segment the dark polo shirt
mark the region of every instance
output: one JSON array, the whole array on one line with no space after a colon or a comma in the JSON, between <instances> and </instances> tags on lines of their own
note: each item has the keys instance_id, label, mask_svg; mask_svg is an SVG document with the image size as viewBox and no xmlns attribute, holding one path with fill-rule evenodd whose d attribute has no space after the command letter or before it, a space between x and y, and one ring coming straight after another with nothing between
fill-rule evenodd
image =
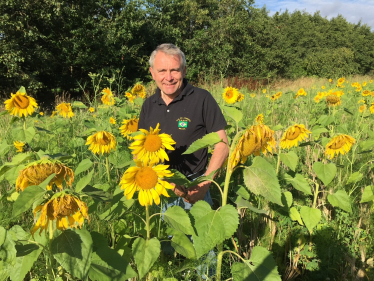
<instances>
[{"instance_id":1,"label":"dark polo shirt","mask_svg":"<svg viewBox=\"0 0 374 281\"><path fill-rule=\"evenodd\" d=\"M150 127L155 128L159 122L160 124L161 133L170 134L176 143L174 152L167 150L170 162L164 163L170 165L170 168L177 170L187 176L205 170L208 160L207 153L207 149L202 149L192 154L182 155L195 140L202 138L206 134L224 129L227 124L221 111L216 101L208 91L193 86L184 79L183 84L184 87L181 93L167 106L161 97L161 92L159 87L154 95L146 99L141 110L138 127L140 129L145 129L149 131Z\"/></svg>"}]
</instances>

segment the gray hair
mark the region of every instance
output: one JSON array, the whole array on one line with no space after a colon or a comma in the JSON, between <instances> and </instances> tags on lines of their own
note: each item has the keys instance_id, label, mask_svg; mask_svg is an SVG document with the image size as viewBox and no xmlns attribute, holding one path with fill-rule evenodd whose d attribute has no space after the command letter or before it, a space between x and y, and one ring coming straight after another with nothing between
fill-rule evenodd
<instances>
[{"instance_id":1,"label":"gray hair","mask_svg":"<svg viewBox=\"0 0 374 281\"><path fill-rule=\"evenodd\" d=\"M165 43L160 45L151 53L151 55L149 61L150 66L153 68L154 64L155 57L158 51L160 51L166 54L167 55L176 55L180 57L182 61L182 65L181 66L183 70L186 66L186 61L184 53L176 46L173 44L169 43Z\"/></svg>"}]
</instances>

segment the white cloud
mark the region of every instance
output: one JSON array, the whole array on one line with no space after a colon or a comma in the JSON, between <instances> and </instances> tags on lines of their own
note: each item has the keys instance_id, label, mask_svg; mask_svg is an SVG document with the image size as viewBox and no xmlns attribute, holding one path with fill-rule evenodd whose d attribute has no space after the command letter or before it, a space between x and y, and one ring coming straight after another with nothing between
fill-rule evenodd
<instances>
[{"instance_id":1,"label":"white cloud","mask_svg":"<svg viewBox=\"0 0 374 281\"><path fill-rule=\"evenodd\" d=\"M255 1L255 6L260 8L266 5L267 10L269 10L271 15L278 11L284 12L286 9L290 12L297 10L304 11L313 14L317 11L320 11L321 16L326 17L330 19L341 14L348 22L357 23L361 20L361 24L366 24L374 30L374 1L366 1L362 0L354 1L345 0L341 1L317 0L283 1L277 1L273 0L267 1L263 0Z\"/></svg>"}]
</instances>

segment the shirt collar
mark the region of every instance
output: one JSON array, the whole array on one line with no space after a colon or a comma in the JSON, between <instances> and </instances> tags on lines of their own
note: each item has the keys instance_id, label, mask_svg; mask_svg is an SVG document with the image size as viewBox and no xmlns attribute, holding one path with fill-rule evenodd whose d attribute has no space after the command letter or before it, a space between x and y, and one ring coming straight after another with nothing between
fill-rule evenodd
<instances>
[{"instance_id":1,"label":"shirt collar","mask_svg":"<svg viewBox=\"0 0 374 281\"><path fill-rule=\"evenodd\" d=\"M192 94L193 90L194 92L194 87L189 83L188 83L187 79L183 79L183 89L181 93L175 98L173 100L171 103L181 100L185 97L184 96ZM158 104L165 104L165 103L161 97L161 91L158 87L156 90L154 102L158 102Z\"/></svg>"}]
</instances>

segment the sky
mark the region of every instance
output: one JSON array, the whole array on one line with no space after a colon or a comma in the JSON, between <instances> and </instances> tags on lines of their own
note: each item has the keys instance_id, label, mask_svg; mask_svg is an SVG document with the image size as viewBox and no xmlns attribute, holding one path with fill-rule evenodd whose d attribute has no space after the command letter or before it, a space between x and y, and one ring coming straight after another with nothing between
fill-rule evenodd
<instances>
[{"instance_id":1,"label":"sky","mask_svg":"<svg viewBox=\"0 0 374 281\"><path fill-rule=\"evenodd\" d=\"M358 23L361 19L361 24L366 24L371 27L371 30L374 31L374 0L341 0L339 1L327 0L256 0L254 6L261 8L265 5L267 10L269 11L269 15L272 15L276 12L284 12L287 8L290 13L296 10L304 11L313 14L317 11L320 11L321 16L326 17L330 19L340 14L349 22L354 23Z\"/></svg>"}]
</instances>

